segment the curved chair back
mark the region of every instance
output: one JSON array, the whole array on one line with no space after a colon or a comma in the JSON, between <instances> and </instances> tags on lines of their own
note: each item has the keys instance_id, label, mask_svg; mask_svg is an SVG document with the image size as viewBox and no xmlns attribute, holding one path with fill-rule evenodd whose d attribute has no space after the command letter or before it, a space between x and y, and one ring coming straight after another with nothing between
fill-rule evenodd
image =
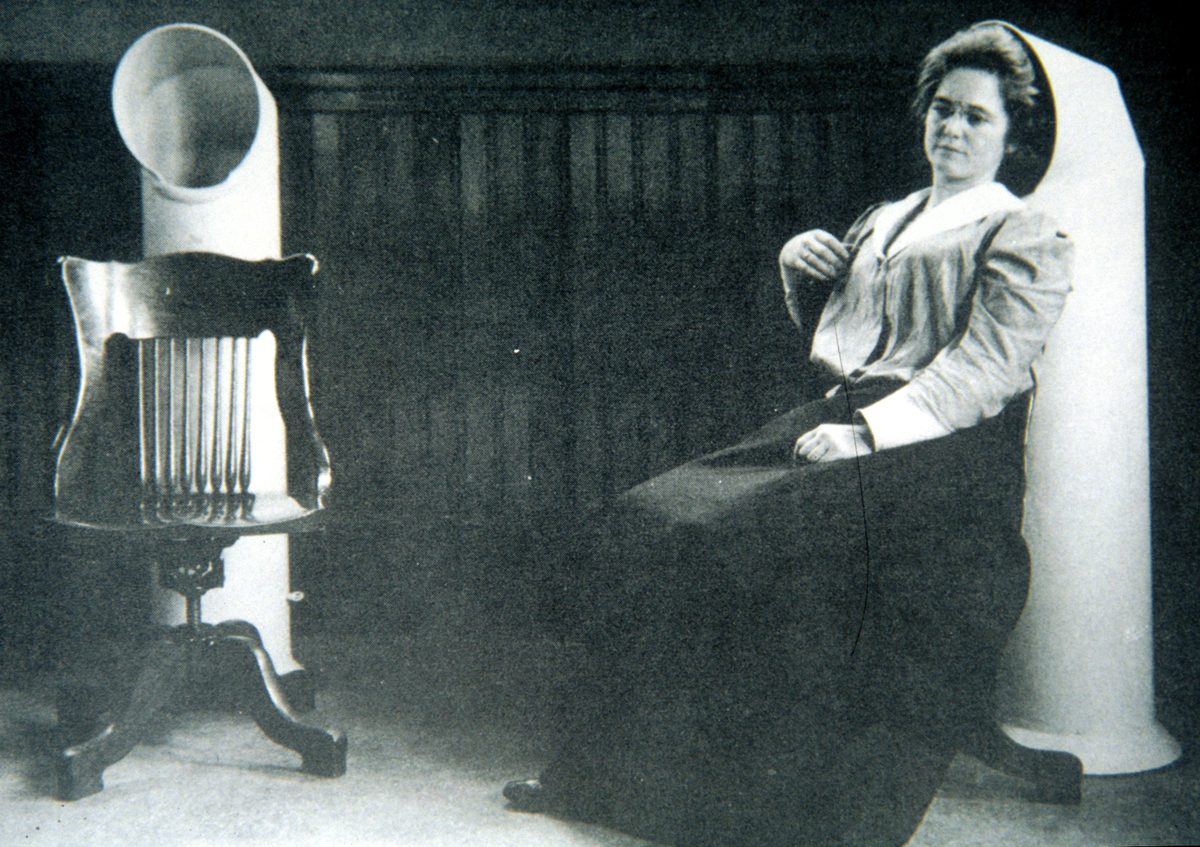
<instances>
[{"instance_id":1,"label":"curved chair back","mask_svg":"<svg viewBox=\"0 0 1200 847\"><path fill-rule=\"evenodd\" d=\"M322 508L330 485L329 458L312 416L306 362L306 330L315 299L316 259L302 254L279 260L247 261L209 253L177 253L148 258L134 264L65 257L59 260L74 317L80 357L80 386L73 419L59 446L55 483L56 519L68 523L116 528L201 524L247 527L297 519Z\"/></svg>"}]
</instances>

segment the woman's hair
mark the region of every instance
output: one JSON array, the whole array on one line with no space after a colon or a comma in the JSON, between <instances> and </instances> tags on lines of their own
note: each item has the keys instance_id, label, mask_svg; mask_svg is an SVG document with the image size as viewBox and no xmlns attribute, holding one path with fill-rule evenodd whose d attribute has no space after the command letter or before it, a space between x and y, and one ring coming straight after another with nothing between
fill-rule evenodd
<instances>
[{"instance_id":1,"label":"woman's hair","mask_svg":"<svg viewBox=\"0 0 1200 847\"><path fill-rule=\"evenodd\" d=\"M970 68L988 71L997 75L1009 122L1005 155L996 179L1006 184L1017 194L1029 193L1045 172L1053 140L1053 105L1044 101L1036 83L1039 71L1021 39L1005 25L997 23L982 23L959 32L935 47L927 54L920 68L913 110L919 121L923 122L939 85L949 72L958 68Z\"/></svg>"}]
</instances>

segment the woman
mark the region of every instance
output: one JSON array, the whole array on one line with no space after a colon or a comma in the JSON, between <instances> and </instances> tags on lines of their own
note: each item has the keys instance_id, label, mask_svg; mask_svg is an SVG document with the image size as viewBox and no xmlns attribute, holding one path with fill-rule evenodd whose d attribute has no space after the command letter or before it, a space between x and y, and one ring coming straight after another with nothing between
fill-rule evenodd
<instances>
[{"instance_id":1,"label":"woman","mask_svg":"<svg viewBox=\"0 0 1200 847\"><path fill-rule=\"evenodd\" d=\"M916 828L964 732L984 720L997 655L1024 605L1029 557L1021 537L1024 425L1034 362L1069 292L1070 243L1046 217L1033 212L996 179L1031 160L1036 94L1033 65L1020 40L1001 25L987 24L956 34L925 57L915 101L932 176L931 187L865 212L843 240L817 229L790 239L779 254L787 309L803 329L817 294L829 294L813 331L812 359L830 374L830 393L775 420L741 443L682 466L633 488L571 558L570 573L588 586L576 595L574 635L589 645L594 662L575 704L584 704L560 754L538 779L509 784L504 795L520 810L549 811L679 845L902 844Z\"/></svg>"}]
</instances>

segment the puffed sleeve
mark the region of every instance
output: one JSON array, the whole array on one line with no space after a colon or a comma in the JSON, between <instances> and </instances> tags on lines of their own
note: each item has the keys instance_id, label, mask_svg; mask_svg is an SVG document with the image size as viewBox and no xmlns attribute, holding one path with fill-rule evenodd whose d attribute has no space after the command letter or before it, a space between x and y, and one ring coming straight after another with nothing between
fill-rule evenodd
<instances>
[{"instance_id":1,"label":"puffed sleeve","mask_svg":"<svg viewBox=\"0 0 1200 847\"><path fill-rule=\"evenodd\" d=\"M977 258L975 288L965 331L900 389L858 413L869 426L876 449L886 449L943 436L998 414L1013 397L1032 386L1031 365L1041 353L1049 333L1061 313L1069 290L1073 245L1048 216L1027 210L1007 213L991 239L980 247L982 255Z\"/></svg>"}]
</instances>

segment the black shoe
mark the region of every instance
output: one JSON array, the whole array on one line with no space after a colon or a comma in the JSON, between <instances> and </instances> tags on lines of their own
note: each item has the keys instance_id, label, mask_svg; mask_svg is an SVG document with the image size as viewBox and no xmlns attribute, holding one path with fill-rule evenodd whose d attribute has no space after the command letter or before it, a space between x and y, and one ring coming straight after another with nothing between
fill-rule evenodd
<instances>
[{"instance_id":1,"label":"black shoe","mask_svg":"<svg viewBox=\"0 0 1200 847\"><path fill-rule=\"evenodd\" d=\"M535 779L509 782L503 789L503 795L515 810L530 813L539 813L545 811L548 805L547 793L539 780Z\"/></svg>"}]
</instances>

